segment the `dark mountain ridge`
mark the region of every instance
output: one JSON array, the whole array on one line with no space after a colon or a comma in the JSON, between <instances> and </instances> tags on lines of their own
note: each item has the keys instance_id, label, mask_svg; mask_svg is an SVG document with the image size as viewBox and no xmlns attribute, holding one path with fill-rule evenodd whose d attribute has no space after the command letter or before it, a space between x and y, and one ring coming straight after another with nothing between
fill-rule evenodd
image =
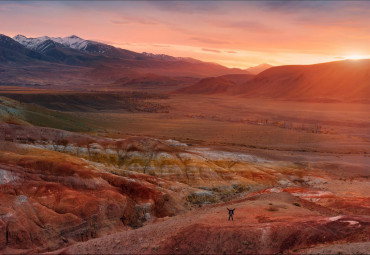
<instances>
[{"instance_id":1,"label":"dark mountain ridge","mask_svg":"<svg viewBox=\"0 0 370 255\"><path fill-rule=\"evenodd\" d=\"M2 80L2 84L17 84L22 85L31 83L42 86L48 84L60 86L56 84L64 84L75 88L78 86L96 84L112 84L118 79L132 75L136 77L141 74L153 73L157 75L173 77L178 76L203 77L226 74L246 73L246 71L235 68L228 68L218 64L201 61L189 58L174 57L161 54L139 53L116 47L102 43L83 39L76 36L72 36L61 38L60 37L54 38L45 36L37 38L30 38L20 35L15 36L13 39L4 35L0 35L0 65L4 71L0 75Z\"/></svg>"}]
</instances>

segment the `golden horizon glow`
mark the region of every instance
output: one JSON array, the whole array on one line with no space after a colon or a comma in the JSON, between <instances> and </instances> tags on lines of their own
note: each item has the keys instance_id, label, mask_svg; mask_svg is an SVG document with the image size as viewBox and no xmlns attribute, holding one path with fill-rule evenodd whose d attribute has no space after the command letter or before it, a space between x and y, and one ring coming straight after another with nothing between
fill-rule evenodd
<instances>
[{"instance_id":1,"label":"golden horizon glow","mask_svg":"<svg viewBox=\"0 0 370 255\"><path fill-rule=\"evenodd\" d=\"M10 36L22 34L28 37L38 37L43 36L60 37L69 36L73 34L85 39L98 41L136 52L148 52L156 54L165 54L177 57L189 57L230 67L246 68L266 63L273 65L288 65L311 64L349 59L370 58L370 2L364 1L337 2L325 1L227 1L135 1L41 1L37 2L27 1L0 2L0 33ZM347 54L355 50L360 54Z\"/></svg>"},{"instance_id":2,"label":"golden horizon glow","mask_svg":"<svg viewBox=\"0 0 370 255\"><path fill-rule=\"evenodd\" d=\"M356 54L353 54L346 56L345 59L353 60L357 60L366 59L370 57L368 56L367 56Z\"/></svg>"}]
</instances>

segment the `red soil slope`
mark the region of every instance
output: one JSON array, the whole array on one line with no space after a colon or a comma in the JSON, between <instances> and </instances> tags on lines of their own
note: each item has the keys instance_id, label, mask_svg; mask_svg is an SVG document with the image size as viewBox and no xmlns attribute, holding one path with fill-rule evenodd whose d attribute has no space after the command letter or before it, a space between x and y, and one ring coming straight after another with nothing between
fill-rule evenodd
<instances>
[{"instance_id":1,"label":"red soil slope","mask_svg":"<svg viewBox=\"0 0 370 255\"><path fill-rule=\"evenodd\" d=\"M168 219L161 220L147 225L142 228L119 233L72 246L57 253L68 254L160 254L269 254L300 252L299 250L323 244L362 242L367 242L370 231L370 220L369 216L340 215L335 211L321 206L314 203L294 196L287 192L254 195L241 200L207 207ZM234 221L228 221L227 208L236 208L235 212Z\"/></svg>"},{"instance_id":2,"label":"red soil slope","mask_svg":"<svg viewBox=\"0 0 370 255\"><path fill-rule=\"evenodd\" d=\"M16 249L31 252L38 252L57 249L77 241L83 241L120 230L124 230L131 227L139 227L145 221L152 217L160 217L171 216L183 210L182 205L178 200L178 194L167 189L175 185L170 182L146 175L132 174L125 176L114 175L97 169L77 158L59 153L36 149L20 149L9 143L5 147L0 149L0 253L14 253Z\"/></svg>"},{"instance_id":3,"label":"red soil slope","mask_svg":"<svg viewBox=\"0 0 370 255\"><path fill-rule=\"evenodd\" d=\"M321 98L345 100L366 100L370 94L370 60L349 60L327 63L304 66L283 66L270 68L256 76L252 81L248 82L242 86L237 87L233 92L237 94L253 95L288 99L314 99Z\"/></svg>"}]
</instances>

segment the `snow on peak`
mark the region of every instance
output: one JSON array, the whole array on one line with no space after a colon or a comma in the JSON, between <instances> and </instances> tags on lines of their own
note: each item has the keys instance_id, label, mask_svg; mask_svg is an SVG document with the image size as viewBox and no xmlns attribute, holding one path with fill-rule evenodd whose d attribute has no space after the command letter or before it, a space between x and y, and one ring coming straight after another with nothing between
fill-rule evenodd
<instances>
[{"instance_id":1,"label":"snow on peak","mask_svg":"<svg viewBox=\"0 0 370 255\"><path fill-rule=\"evenodd\" d=\"M45 41L49 39L51 39L50 38L46 36L35 38L28 38L22 35L18 35L12 38L24 46L29 49L34 50L41 44Z\"/></svg>"},{"instance_id":2,"label":"snow on peak","mask_svg":"<svg viewBox=\"0 0 370 255\"><path fill-rule=\"evenodd\" d=\"M65 46L73 49L82 50L86 49L87 46L90 41L85 40L75 35L73 35L66 37L60 38L62 37L50 37L46 36L34 38L28 38L22 35L18 35L12 38L14 39L14 40L20 43L26 47L26 48L34 50L38 48L37 47L43 43L47 40L51 40L57 43L61 44Z\"/></svg>"},{"instance_id":3,"label":"snow on peak","mask_svg":"<svg viewBox=\"0 0 370 255\"><path fill-rule=\"evenodd\" d=\"M66 37L61 38L61 37L54 38L50 38L54 41L63 45L67 47L74 48L72 49L84 50L87 46L89 42L89 41L83 39L77 36L73 35L72 36Z\"/></svg>"},{"instance_id":4,"label":"snow on peak","mask_svg":"<svg viewBox=\"0 0 370 255\"><path fill-rule=\"evenodd\" d=\"M22 35L19 34L13 37L14 40L24 40L28 38Z\"/></svg>"}]
</instances>

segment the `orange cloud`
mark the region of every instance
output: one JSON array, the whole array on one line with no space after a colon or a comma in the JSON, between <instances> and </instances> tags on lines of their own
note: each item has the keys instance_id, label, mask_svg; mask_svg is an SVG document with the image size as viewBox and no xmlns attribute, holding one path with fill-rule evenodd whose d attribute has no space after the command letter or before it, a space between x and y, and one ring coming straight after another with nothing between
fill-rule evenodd
<instances>
[{"instance_id":1,"label":"orange cloud","mask_svg":"<svg viewBox=\"0 0 370 255\"><path fill-rule=\"evenodd\" d=\"M215 62L232 67L247 67L264 63L276 65L287 64L308 64L336 60L338 56L346 56L358 51L364 56L370 56L370 1L340 1L336 2L324 1L233 1L229 2L215 1L148 2L140 1L95 1L91 2L81 1L0 2L0 32L10 36L18 34L34 37L46 35L53 36L67 36L75 34L83 38L109 42L116 46L139 52L148 52L195 58Z\"/></svg>"},{"instance_id":2,"label":"orange cloud","mask_svg":"<svg viewBox=\"0 0 370 255\"><path fill-rule=\"evenodd\" d=\"M213 49L202 48L202 51L204 51L216 53L220 53L221 51Z\"/></svg>"}]
</instances>

